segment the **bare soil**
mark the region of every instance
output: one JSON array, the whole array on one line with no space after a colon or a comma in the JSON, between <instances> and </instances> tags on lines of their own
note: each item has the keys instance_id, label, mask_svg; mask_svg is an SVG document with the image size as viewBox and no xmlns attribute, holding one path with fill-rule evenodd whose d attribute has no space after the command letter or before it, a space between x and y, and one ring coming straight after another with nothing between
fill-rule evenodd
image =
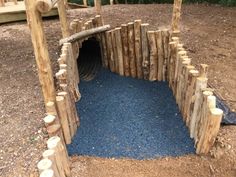
<instances>
[{"instance_id":1,"label":"bare soil","mask_svg":"<svg viewBox=\"0 0 236 177\"><path fill-rule=\"evenodd\" d=\"M2 25L0 29L0 119L0 177L25 177L36 172L36 165L39 160L44 149L47 136L44 129L42 119L45 115L44 105L37 74L37 69L30 37L30 33L25 22ZM210 64L209 77L209 82L227 103L234 112L236 108L236 8L228 8L219 6L197 5L184 5L182 10L181 31L181 38L194 64L205 63ZM190 155L176 158L170 157L158 159L140 161L129 159L109 159L93 157L72 157L72 169L74 176L108 177L125 176L159 176L166 177L171 176L176 177L199 176L232 177L236 176L236 126L223 126L221 129L215 146L209 155L205 156ZM116 5L114 6L104 6L103 12L105 23L110 24L114 27L141 18L143 22L150 24L150 29L165 28L170 26L172 7L171 5ZM56 63L60 50L58 42L61 37L60 27L58 19L45 20L45 31L47 36L50 55L54 71L56 70ZM88 9L72 10L68 12L68 18L73 18L86 19L94 16L93 8Z\"/></svg>"}]
</instances>

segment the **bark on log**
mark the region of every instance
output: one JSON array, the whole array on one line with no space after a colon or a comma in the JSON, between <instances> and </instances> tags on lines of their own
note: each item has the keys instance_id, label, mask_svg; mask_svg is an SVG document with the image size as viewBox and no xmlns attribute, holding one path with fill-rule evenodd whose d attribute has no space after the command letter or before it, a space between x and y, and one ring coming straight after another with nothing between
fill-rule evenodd
<instances>
[{"instance_id":1,"label":"bark on log","mask_svg":"<svg viewBox=\"0 0 236 177\"><path fill-rule=\"evenodd\" d=\"M163 77L163 73L164 59L164 51L162 39L162 32L159 30L157 30L155 36L156 34L156 40L158 52L158 70L157 77L158 81L162 81Z\"/></svg>"},{"instance_id":2,"label":"bark on log","mask_svg":"<svg viewBox=\"0 0 236 177\"><path fill-rule=\"evenodd\" d=\"M135 51L135 47L134 40L135 40L134 35L134 23L130 22L129 24L128 22L128 49L129 53L130 65L130 73L133 78L135 78L137 76L136 65Z\"/></svg>"},{"instance_id":3,"label":"bark on log","mask_svg":"<svg viewBox=\"0 0 236 177\"><path fill-rule=\"evenodd\" d=\"M75 34L71 35L71 36L60 40L60 45L63 45L65 43L70 42L70 43L87 37L91 35L93 35L107 31L110 29L110 25L103 25L105 26L101 26L96 28L85 30Z\"/></svg>"},{"instance_id":4,"label":"bark on log","mask_svg":"<svg viewBox=\"0 0 236 177\"><path fill-rule=\"evenodd\" d=\"M164 59L163 63L162 76L162 80L165 81L167 80L167 74L168 68L166 67L170 65L167 64L170 62L168 61L169 55L168 57L169 49L169 45L168 47L170 34L169 31L167 29L163 29L162 32L162 36L163 52Z\"/></svg>"},{"instance_id":5,"label":"bark on log","mask_svg":"<svg viewBox=\"0 0 236 177\"><path fill-rule=\"evenodd\" d=\"M115 29L111 31L111 35L112 45L113 52L114 64L114 71L117 73L119 73L119 70L118 57L117 47L115 33L116 33L115 30Z\"/></svg>"},{"instance_id":6,"label":"bark on log","mask_svg":"<svg viewBox=\"0 0 236 177\"><path fill-rule=\"evenodd\" d=\"M128 26L126 24L122 24L121 27L121 33L122 43L123 51L124 67L124 72L125 76L130 76L129 58L128 45Z\"/></svg>"},{"instance_id":7,"label":"bark on log","mask_svg":"<svg viewBox=\"0 0 236 177\"><path fill-rule=\"evenodd\" d=\"M172 21L172 31L179 31L180 29L179 25L181 12L181 8L182 0L174 0L173 10Z\"/></svg>"},{"instance_id":8,"label":"bark on log","mask_svg":"<svg viewBox=\"0 0 236 177\"><path fill-rule=\"evenodd\" d=\"M113 50L112 35L112 31L108 31L104 34L106 34L106 38L107 48L108 54L107 52L108 56L108 59L109 67L112 72L115 72L115 67L114 54Z\"/></svg>"},{"instance_id":9,"label":"bark on log","mask_svg":"<svg viewBox=\"0 0 236 177\"><path fill-rule=\"evenodd\" d=\"M147 36L147 32L149 24L145 23L147 24L141 24L141 33L142 49L142 66L144 79L147 80L149 79L149 65L150 67L149 54L148 43Z\"/></svg>"},{"instance_id":10,"label":"bark on log","mask_svg":"<svg viewBox=\"0 0 236 177\"><path fill-rule=\"evenodd\" d=\"M153 31L148 31L147 34L149 46L150 56L150 68L149 79L150 81L154 81L157 80L157 66L158 68L157 59L157 48L155 36L155 32Z\"/></svg>"},{"instance_id":11,"label":"bark on log","mask_svg":"<svg viewBox=\"0 0 236 177\"><path fill-rule=\"evenodd\" d=\"M38 11L42 13L46 13L50 11L54 6L57 2L59 0L37 0L36 3L36 7Z\"/></svg>"},{"instance_id":12,"label":"bark on log","mask_svg":"<svg viewBox=\"0 0 236 177\"><path fill-rule=\"evenodd\" d=\"M119 72L119 74L122 76L124 76L124 69L123 54L122 48L121 33L121 28L115 28L115 36L116 40L117 52L118 63L119 67L118 66Z\"/></svg>"}]
</instances>

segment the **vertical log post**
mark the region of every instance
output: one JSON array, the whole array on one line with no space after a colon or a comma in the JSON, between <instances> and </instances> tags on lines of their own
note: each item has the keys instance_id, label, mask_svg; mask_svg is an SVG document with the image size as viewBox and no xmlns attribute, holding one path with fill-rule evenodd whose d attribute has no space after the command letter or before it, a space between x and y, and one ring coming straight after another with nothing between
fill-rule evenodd
<instances>
[{"instance_id":1,"label":"vertical log post","mask_svg":"<svg viewBox=\"0 0 236 177\"><path fill-rule=\"evenodd\" d=\"M134 39L135 41L134 34L134 24L135 23L131 22L129 23L128 24L128 49L129 53L130 65L130 73L133 78L135 78L137 76L136 65L135 50L135 46Z\"/></svg>"},{"instance_id":2,"label":"vertical log post","mask_svg":"<svg viewBox=\"0 0 236 177\"><path fill-rule=\"evenodd\" d=\"M135 44L135 53L136 63L137 73L137 77L138 79L142 79L143 78L142 65L142 54L141 37L141 20L135 20L134 23L134 28Z\"/></svg>"},{"instance_id":3,"label":"vertical log post","mask_svg":"<svg viewBox=\"0 0 236 177\"><path fill-rule=\"evenodd\" d=\"M40 14L37 10L35 4L35 0L25 0L25 2L27 17L28 24L31 32L31 36L34 49L35 56L38 69L38 73L40 82L42 89L45 104L50 101L54 102L55 100L55 96L56 96L53 78L50 60L49 57L48 49L46 41L46 38L43 31L43 27L42 18Z\"/></svg>"},{"instance_id":4,"label":"vertical log post","mask_svg":"<svg viewBox=\"0 0 236 177\"><path fill-rule=\"evenodd\" d=\"M169 68L167 68L169 65L169 60L168 62L169 56L168 57L169 49L169 37L170 35L168 30L167 29L163 29L162 32L162 36L163 52L164 59L163 63L162 76L162 80L165 81L167 80L167 72Z\"/></svg>"},{"instance_id":5,"label":"vertical log post","mask_svg":"<svg viewBox=\"0 0 236 177\"><path fill-rule=\"evenodd\" d=\"M5 5L5 0L0 0L0 7L4 7Z\"/></svg>"},{"instance_id":6,"label":"vertical log post","mask_svg":"<svg viewBox=\"0 0 236 177\"><path fill-rule=\"evenodd\" d=\"M117 49L117 54L118 62L119 68L118 66L119 72L119 74L122 76L124 76L124 69L123 54L122 48L121 33L121 28L115 28L115 34Z\"/></svg>"},{"instance_id":7,"label":"vertical log post","mask_svg":"<svg viewBox=\"0 0 236 177\"><path fill-rule=\"evenodd\" d=\"M112 45L113 52L114 66L114 72L119 73L119 67L118 60L117 47L115 33L115 29L111 31L111 35Z\"/></svg>"},{"instance_id":8,"label":"vertical log post","mask_svg":"<svg viewBox=\"0 0 236 177\"><path fill-rule=\"evenodd\" d=\"M150 81L154 81L157 80L157 66L158 68L157 59L157 49L155 37L155 32L153 31L148 31L147 34L149 47L150 53L150 68L149 79Z\"/></svg>"},{"instance_id":9,"label":"vertical log post","mask_svg":"<svg viewBox=\"0 0 236 177\"><path fill-rule=\"evenodd\" d=\"M67 21L66 13L66 9L65 2L63 0L59 0L57 3L58 10L59 16L61 27L62 33L62 37L65 38L70 36L69 27L69 25Z\"/></svg>"},{"instance_id":10,"label":"vertical log post","mask_svg":"<svg viewBox=\"0 0 236 177\"><path fill-rule=\"evenodd\" d=\"M149 79L149 65L150 67L149 54L148 43L147 36L147 32L149 24L145 23L147 24L141 24L141 34L142 50L142 66L144 79L147 80Z\"/></svg>"},{"instance_id":11,"label":"vertical log post","mask_svg":"<svg viewBox=\"0 0 236 177\"><path fill-rule=\"evenodd\" d=\"M179 26L180 20L181 10L182 0L174 0L173 10L172 19L172 31L176 32L175 33L179 31L180 31L180 26L179 28L180 24Z\"/></svg>"},{"instance_id":12,"label":"vertical log post","mask_svg":"<svg viewBox=\"0 0 236 177\"><path fill-rule=\"evenodd\" d=\"M88 6L87 1L88 0L83 0L83 4L84 6Z\"/></svg>"},{"instance_id":13,"label":"vertical log post","mask_svg":"<svg viewBox=\"0 0 236 177\"><path fill-rule=\"evenodd\" d=\"M124 72L125 76L130 76L129 58L128 45L128 26L126 24L122 24L121 27L121 37L122 41L123 53L124 69Z\"/></svg>"},{"instance_id":14,"label":"vertical log post","mask_svg":"<svg viewBox=\"0 0 236 177\"><path fill-rule=\"evenodd\" d=\"M43 158L51 160L52 164L52 169L54 173L54 176L57 177L61 177L65 176L64 173L65 172L59 172L58 169L56 162L55 153L55 151L51 149L49 150L47 150L43 152Z\"/></svg>"},{"instance_id":15,"label":"vertical log post","mask_svg":"<svg viewBox=\"0 0 236 177\"><path fill-rule=\"evenodd\" d=\"M97 16L98 15L101 15L101 0L94 0L94 4L96 11Z\"/></svg>"},{"instance_id":16,"label":"vertical log post","mask_svg":"<svg viewBox=\"0 0 236 177\"><path fill-rule=\"evenodd\" d=\"M37 167L39 171L39 173L43 172L45 170L52 169L52 161L48 159L42 159L42 161L41 159L37 165Z\"/></svg>"},{"instance_id":17,"label":"vertical log post","mask_svg":"<svg viewBox=\"0 0 236 177\"><path fill-rule=\"evenodd\" d=\"M113 47L112 33L113 33L112 31L108 31L106 32L105 33L107 45L107 49L108 59L109 67L112 72L115 72L115 61L114 57L115 59L113 48Z\"/></svg>"},{"instance_id":18,"label":"vertical log post","mask_svg":"<svg viewBox=\"0 0 236 177\"><path fill-rule=\"evenodd\" d=\"M54 175L54 171L50 169L46 169L48 170L43 170L45 171L41 172L39 177L57 177Z\"/></svg>"},{"instance_id":19,"label":"vertical log post","mask_svg":"<svg viewBox=\"0 0 236 177\"><path fill-rule=\"evenodd\" d=\"M164 55L162 37L162 33L159 29L157 32L156 30L155 37L156 35L156 40L158 52L158 70L157 77L158 81L162 81L163 77L163 73L164 59Z\"/></svg>"}]
</instances>

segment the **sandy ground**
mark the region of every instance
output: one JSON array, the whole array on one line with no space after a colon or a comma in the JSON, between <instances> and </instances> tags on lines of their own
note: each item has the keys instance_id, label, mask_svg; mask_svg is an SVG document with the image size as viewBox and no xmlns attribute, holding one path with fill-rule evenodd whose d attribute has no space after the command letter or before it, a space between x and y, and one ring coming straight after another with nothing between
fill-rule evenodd
<instances>
[{"instance_id":1,"label":"sandy ground","mask_svg":"<svg viewBox=\"0 0 236 177\"><path fill-rule=\"evenodd\" d=\"M3 25L0 29L0 124L0 176L5 177L12 176L16 177L21 176L27 176L35 171L36 164L45 148L45 143L47 136L43 127L42 119L45 113L42 96L38 79L36 66L29 31L25 22ZM197 5L184 5L181 26L182 33L181 37L186 49L195 64L204 63L210 64L209 77L209 82L226 101L234 112L236 108L236 27L236 8L229 8L217 6ZM127 159L107 159L92 157L73 157L73 172L74 176L102 176L106 177L111 176L192 176L236 176L236 127L231 126L221 128L216 145L208 156L201 157L193 155L175 158L170 157L166 158L142 161ZM159 27L169 27L171 18L172 5L119 5L114 7L108 6L104 6L104 14L105 22L115 26L132 21L136 19L141 19L145 22L150 23L152 29L156 29ZM58 42L61 37L59 24L57 19L45 21L45 29L47 36L50 55L55 71L55 62L58 57L59 49ZM71 18L85 18L94 16L93 9L72 10L67 14Z\"/></svg>"}]
</instances>

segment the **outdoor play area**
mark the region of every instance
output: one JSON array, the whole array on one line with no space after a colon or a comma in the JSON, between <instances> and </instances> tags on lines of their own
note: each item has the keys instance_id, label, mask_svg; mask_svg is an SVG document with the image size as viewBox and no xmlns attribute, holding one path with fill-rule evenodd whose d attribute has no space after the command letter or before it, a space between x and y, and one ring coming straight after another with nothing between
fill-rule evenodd
<instances>
[{"instance_id":1,"label":"outdoor play area","mask_svg":"<svg viewBox=\"0 0 236 177\"><path fill-rule=\"evenodd\" d=\"M27 176L34 177L110 177L156 176L165 177L184 177L199 176L236 177L236 59L236 7L224 7L219 5L201 4L182 4L182 0L176 0L171 4L120 4L114 0L103 6L99 0L94 0L94 6L90 7L90 2L84 1L80 5L62 0L27 0L23 1L0 2L0 45L1 49L0 66L0 170L0 177L23 177Z\"/></svg>"}]
</instances>

